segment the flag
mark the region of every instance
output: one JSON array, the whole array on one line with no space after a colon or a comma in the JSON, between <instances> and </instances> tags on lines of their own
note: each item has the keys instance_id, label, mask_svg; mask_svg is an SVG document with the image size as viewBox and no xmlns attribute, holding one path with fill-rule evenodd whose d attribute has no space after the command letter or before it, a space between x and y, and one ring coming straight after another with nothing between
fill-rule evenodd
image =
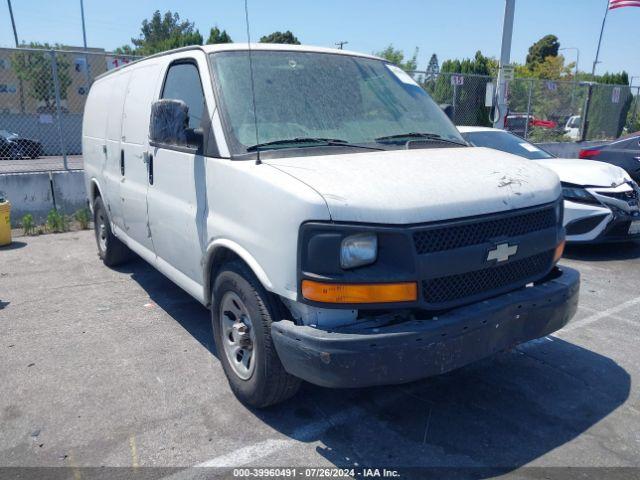
<instances>
[{"instance_id":1,"label":"flag","mask_svg":"<svg viewBox=\"0 0 640 480\"><path fill-rule=\"evenodd\" d=\"M640 7L640 0L609 0L609 10L618 8L627 7Z\"/></svg>"}]
</instances>

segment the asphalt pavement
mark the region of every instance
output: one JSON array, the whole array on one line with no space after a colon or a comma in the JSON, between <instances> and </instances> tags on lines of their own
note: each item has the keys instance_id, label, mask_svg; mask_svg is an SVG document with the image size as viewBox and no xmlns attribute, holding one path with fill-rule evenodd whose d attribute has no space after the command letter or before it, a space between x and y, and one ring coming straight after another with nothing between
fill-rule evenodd
<instances>
[{"instance_id":1,"label":"asphalt pavement","mask_svg":"<svg viewBox=\"0 0 640 480\"><path fill-rule=\"evenodd\" d=\"M112 271L98 260L92 231L19 238L10 247L0 248L0 467L63 466L81 476L83 467L174 467L210 466L230 473L234 467L335 467L385 466L391 468L430 467L468 467L472 478L485 478L504 473L521 478L538 478L535 467L637 467L627 472L640 472L640 245L571 249L561 263L578 269L583 274L579 312L571 323L555 335L526 344L453 372L406 385L350 390L332 390L305 384L299 394L285 403L263 411L253 411L240 404L230 391L215 352L207 310L140 259ZM195 470L146 470L178 478ZM604 470L596 470L596 478L602 478Z\"/></svg>"}]
</instances>

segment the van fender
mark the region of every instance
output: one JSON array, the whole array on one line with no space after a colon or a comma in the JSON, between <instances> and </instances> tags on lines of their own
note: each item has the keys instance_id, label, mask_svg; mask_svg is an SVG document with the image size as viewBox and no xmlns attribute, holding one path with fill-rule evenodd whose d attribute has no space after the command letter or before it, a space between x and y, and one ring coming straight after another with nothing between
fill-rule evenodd
<instances>
[{"instance_id":1,"label":"van fender","mask_svg":"<svg viewBox=\"0 0 640 480\"><path fill-rule=\"evenodd\" d=\"M93 214L93 204L98 195L102 197L102 189L98 180L94 176L89 180L89 184L91 188L88 193L89 201L89 208Z\"/></svg>"},{"instance_id":2,"label":"van fender","mask_svg":"<svg viewBox=\"0 0 640 480\"><path fill-rule=\"evenodd\" d=\"M244 248L237 243L229 239L223 238L215 240L209 244L205 252L203 262L204 270L204 277L203 281L204 289L205 304L209 305L212 299L211 296L212 278L211 273L216 266L213 261L221 250L231 251L246 263L267 291L273 291L273 284L264 270L256 259Z\"/></svg>"}]
</instances>

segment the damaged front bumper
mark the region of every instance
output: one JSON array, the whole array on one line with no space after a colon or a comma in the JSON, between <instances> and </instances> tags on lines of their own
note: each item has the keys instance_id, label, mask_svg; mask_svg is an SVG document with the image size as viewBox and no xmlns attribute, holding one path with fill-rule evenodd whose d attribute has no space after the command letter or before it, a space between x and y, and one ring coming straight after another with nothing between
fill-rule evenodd
<instances>
[{"instance_id":1,"label":"damaged front bumper","mask_svg":"<svg viewBox=\"0 0 640 480\"><path fill-rule=\"evenodd\" d=\"M534 285L478 303L458 308L428 320L416 320L375 328L342 327L329 331L306 326L299 326L286 319L272 324L272 337L278 354L287 372L317 385L341 388L403 383L453 370L515 345L547 335L563 327L576 312L579 293L579 272L563 267L554 269L547 277Z\"/></svg>"}]
</instances>

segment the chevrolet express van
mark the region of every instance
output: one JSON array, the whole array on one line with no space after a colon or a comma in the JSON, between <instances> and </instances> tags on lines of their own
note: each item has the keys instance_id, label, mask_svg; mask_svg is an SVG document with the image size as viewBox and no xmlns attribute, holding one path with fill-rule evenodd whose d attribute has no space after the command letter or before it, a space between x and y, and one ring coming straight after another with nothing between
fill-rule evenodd
<instances>
[{"instance_id":1,"label":"chevrolet express van","mask_svg":"<svg viewBox=\"0 0 640 480\"><path fill-rule=\"evenodd\" d=\"M273 44L229 44L185 48L154 55L102 75L92 85L85 107L83 134L86 186L94 216L98 253L107 266L115 266L135 252L210 310L217 353L234 394L247 405L263 407L293 396L302 380L329 387L356 387L407 382L448 371L563 327L577 310L579 273L556 265L564 246L562 191L556 174L530 161L495 150L470 147L432 99L405 72L379 58L340 50Z\"/></svg>"}]
</instances>

